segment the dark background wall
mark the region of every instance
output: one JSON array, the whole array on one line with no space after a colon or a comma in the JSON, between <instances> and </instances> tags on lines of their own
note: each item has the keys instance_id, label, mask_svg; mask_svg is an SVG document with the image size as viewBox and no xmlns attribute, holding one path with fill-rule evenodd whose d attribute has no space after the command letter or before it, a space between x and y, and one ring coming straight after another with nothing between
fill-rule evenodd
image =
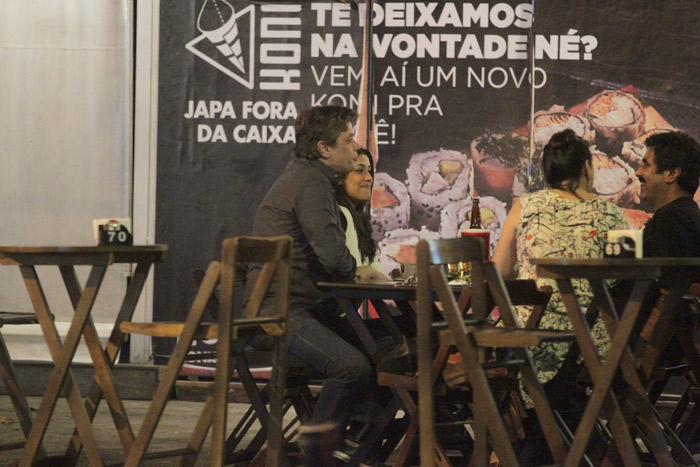
<instances>
[{"instance_id":1,"label":"dark background wall","mask_svg":"<svg viewBox=\"0 0 700 467\"><path fill-rule=\"evenodd\" d=\"M170 244L169 260L156 269L154 320L183 318L194 294L191 271L217 258L222 238L249 233L258 203L292 156L293 142L287 137L297 112L310 105L334 102L357 107L362 47L361 12L332 1L304 2L192 1L162 0L161 8L156 242ZM657 1L537 0L533 2L487 2L488 9L499 13L482 23L467 24L463 12L484 3L457 1L435 3L428 24L416 25L408 19L410 10L421 18L417 2L375 2L385 17L374 26L375 52L373 60L378 138L378 169L403 182L412 154L448 148L468 155L470 142L486 130L507 134L526 127L531 117L531 89L528 77L529 56L526 49L516 59L497 53L492 59L472 48L467 56L450 58L447 43L455 37L458 51L467 42L482 47L490 39L541 36L571 44L569 56L537 58L533 111L549 109L553 105L573 108L603 90L628 87L645 106L650 106L673 127L700 134L700 11L696 0ZM232 14L226 3L234 7L243 69L236 68L214 45L203 31L217 27ZM436 58L405 52L408 43L422 35L445 35ZM261 111L278 104L285 110L280 117L244 115L245 102L255 103ZM423 83L438 70L448 79L422 86L418 80L419 66ZM320 38L332 38L334 53L324 54ZM169 343L156 343L155 354L169 354ZM482 74L493 76L481 86L470 74ZM188 117L190 104L200 107L199 116ZM388 40L397 40L398 49L383 49ZM394 21L388 21L386 11L399 9ZM290 77L289 85L279 85L279 75ZM219 103L226 114L208 112ZM248 142L236 141L235 133L249 137ZM208 127L219 139L205 138ZM290 63L272 63L282 57Z\"/></svg>"}]
</instances>

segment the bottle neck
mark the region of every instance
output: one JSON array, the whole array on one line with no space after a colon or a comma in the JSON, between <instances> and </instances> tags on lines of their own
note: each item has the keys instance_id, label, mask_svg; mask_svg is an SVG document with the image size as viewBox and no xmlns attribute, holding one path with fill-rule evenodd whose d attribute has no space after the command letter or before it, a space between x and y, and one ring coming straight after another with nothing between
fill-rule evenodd
<instances>
[{"instance_id":1,"label":"bottle neck","mask_svg":"<svg viewBox=\"0 0 700 467\"><path fill-rule=\"evenodd\" d=\"M481 221L480 208L480 204L478 199L474 199L471 213L470 224L470 228L475 229L482 229Z\"/></svg>"}]
</instances>

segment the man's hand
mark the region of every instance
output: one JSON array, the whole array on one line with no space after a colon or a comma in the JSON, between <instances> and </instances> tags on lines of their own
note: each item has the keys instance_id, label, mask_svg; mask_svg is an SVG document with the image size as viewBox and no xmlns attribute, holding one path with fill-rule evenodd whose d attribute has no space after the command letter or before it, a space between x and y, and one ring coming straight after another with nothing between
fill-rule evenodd
<instances>
[{"instance_id":1,"label":"man's hand","mask_svg":"<svg viewBox=\"0 0 700 467\"><path fill-rule=\"evenodd\" d=\"M360 266L356 268L356 275L359 276L359 282L384 282L388 280L387 276L383 273L370 266Z\"/></svg>"}]
</instances>

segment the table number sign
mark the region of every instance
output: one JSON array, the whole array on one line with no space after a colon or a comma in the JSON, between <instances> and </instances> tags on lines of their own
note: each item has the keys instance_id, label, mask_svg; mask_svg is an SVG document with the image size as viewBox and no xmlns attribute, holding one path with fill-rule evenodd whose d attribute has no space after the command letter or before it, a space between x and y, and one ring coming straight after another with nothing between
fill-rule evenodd
<instances>
[{"instance_id":1,"label":"table number sign","mask_svg":"<svg viewBox=\"0 0 700 467\"><path fill-rule=\"evenodd\" d=\"M97 219L93 220L93 228L97 245L103 246L108 245L133 245L133 237L131 231L131 220L127 218L119 218L117 219Z\"/></svg>"},{"instance_id":2,"label":"table number sign","mask_svg":"<svg viewBox=\"0 0 700 467\"><path fill-rule=\"evenodd\" d=\"M610 230L607 235L607 243L605 244L604 257L609 258L643 258L643 238L641 230Z\"/></svg>"}]
</instances>

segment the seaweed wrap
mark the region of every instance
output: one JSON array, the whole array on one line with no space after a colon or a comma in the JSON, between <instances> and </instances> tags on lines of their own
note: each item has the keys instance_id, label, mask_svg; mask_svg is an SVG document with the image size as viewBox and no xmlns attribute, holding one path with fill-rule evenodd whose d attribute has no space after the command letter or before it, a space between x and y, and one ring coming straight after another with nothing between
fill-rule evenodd
<instances>
[{"instance_id":1,"label":"seaweed wrap","mask_svg":"<svg viewBox=\"0 0 700 467\"><path fill-rule=\"evenodd\" d=\"M373 228L372 236L376 241L380 241L384 236L387 231L408 227L410 211L410 200L407 188L404 184L385 173L379 172L375 174L373 189L371 197L371 216Z\"/></svg>"},{"instance_id":2,"label":"seaweed wrap","mask_svg":"<svg viewBox=\"0 0 700 467\"><path fill-rule=\"evenodd\" d=\"M416 264L416 245L422 239L434 239L441 238L437 232L428 230L423 226L420 231L413 229L399 229L389 232L379 244L379 251L378 260L386 274L399 267L403 264Z\"/></svg>"},{"instance_id":3,"label":"seaweed wrap","mask_svg":"<svg viewBox=\"0 0 700 467\"><path fill-rule=\"evenodd\" d=\"M411 225L416 226L425 225L428 229L437 230L440 219L440 212L447 204L466 198L469 194L471 171L466 155L457 151L441 149L436 151L414 154L411 158L407 171L408 181L407 185L411 200Z\"/></svg>"}]
</instances>

